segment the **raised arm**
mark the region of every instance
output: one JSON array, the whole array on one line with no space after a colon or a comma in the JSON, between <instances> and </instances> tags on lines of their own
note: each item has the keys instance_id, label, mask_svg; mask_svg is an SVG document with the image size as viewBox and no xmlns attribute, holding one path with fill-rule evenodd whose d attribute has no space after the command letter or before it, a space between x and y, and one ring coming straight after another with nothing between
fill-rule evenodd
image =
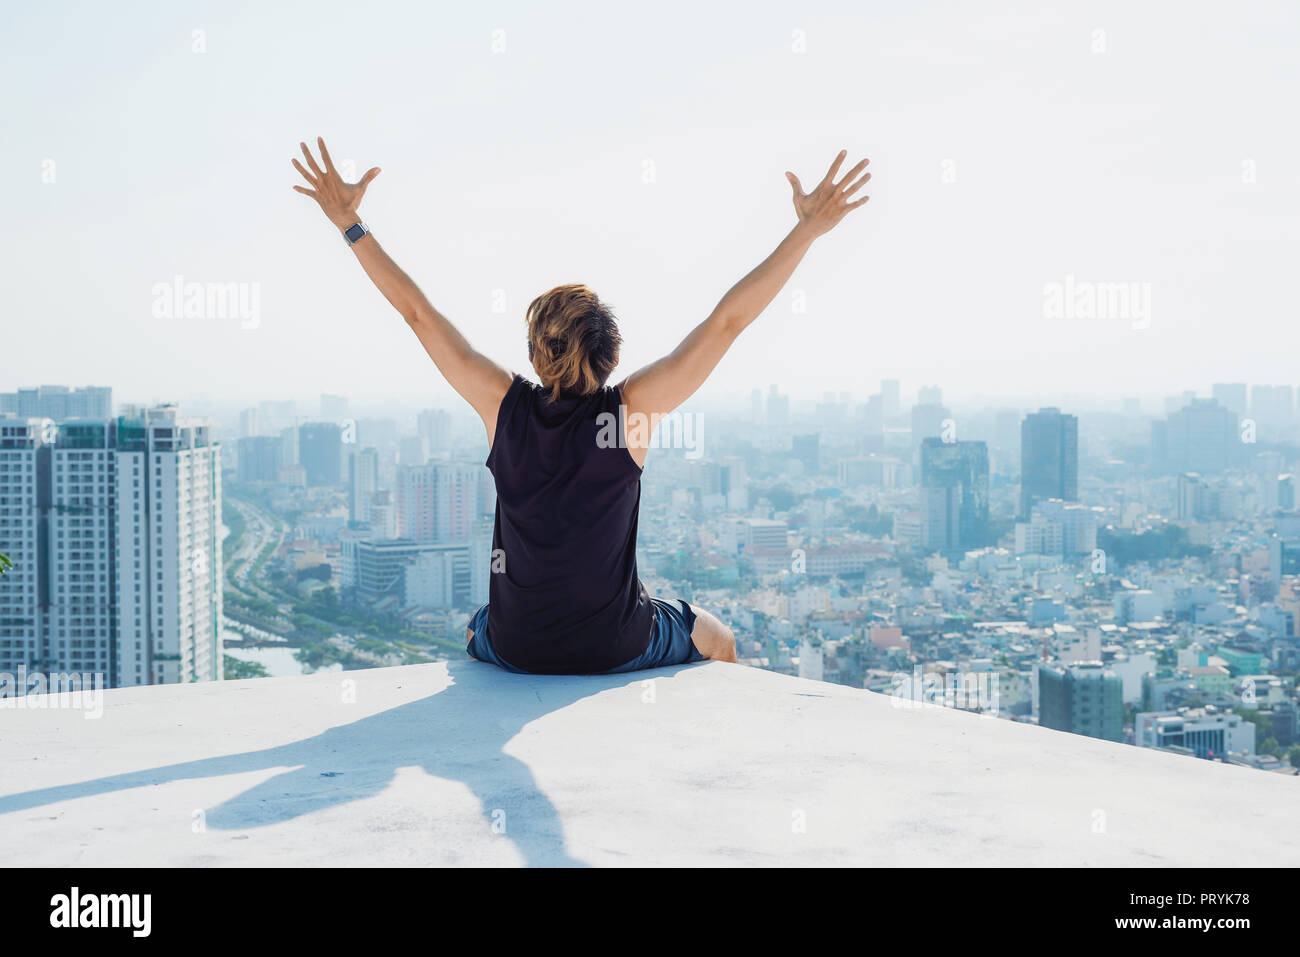
<instances>
[{"instance_id":1,"label":"raised arm","mask_svg":"<svg viewBox=\"0 0 1300 957\"><path fill-rule=\"evenodd\" d=\"M473 407L483 420L490 444L493 438L499 406L512 380L511 374L474 349L450 321L434 308L413 280L389 257L372 234L368 233L351 246L353 253L377 288L406 321L449 384ZM300 144L308 169L295 158L292 163L311 185L310 189L295 185L294 189L316 200L327 217L341 232L359 222L358 208L369 184L381 171L378 167L372 168L355 184L345 183L335 168L323 140L318 138L323 171L304 142Z\"/></svg>"},{"instance_id":2,"label":"raised arm","mask_svg":"<svg viewBox=\"0 0 1300 957\"><path fill-rule=\"evenodd\" d=\"M860 175L869 162L863 159L837 182L835 178L847 153L841 150L816 188L806 194L794 172L785 173L793 189L793 199L798 222L770 255L725 294L709 316L686 336L673 352L630 375L621 385L625 412L651 417L670 413L701 386L742 331L756 319L782 289L816 238L837 225L849 211L867 202L868 195L854 201L850 198L870 179L871 173ZM630 448L636 463L643 464L647 448Z\"/></svg>"}]
</instances>

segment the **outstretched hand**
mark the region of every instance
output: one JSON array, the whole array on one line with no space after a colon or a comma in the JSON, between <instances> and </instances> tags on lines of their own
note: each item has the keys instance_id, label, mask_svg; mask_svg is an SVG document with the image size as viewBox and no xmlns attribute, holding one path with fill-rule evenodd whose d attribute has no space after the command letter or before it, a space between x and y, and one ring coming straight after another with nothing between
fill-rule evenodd
<instances>
[{"instance_id":1,"label":"outstretched hand","mask_svg":"<svg viewBox=\"0 0 1300 957\"><path fill-rule=\"evenodd\" d=\"M866 203L870 197L866 196L854 201L849 200L871 177L870 172L854 180L870 162L867 158L862 159L839 181L835 183L835 177L848 152L842 149L823 178L811 192L805 193L797 176L792 172L787 172L786 176L793 188L793 201L800 224L812 231L813 235L822 235L840 222L848 212Z\"/></svg>"},{"instance_id":2,"label":"outstretched hand","mask_svg":"<svg viewBox=\"0 0 1300 957\"><path fill-rule=\"evenodd\" d=\"M330 221L343 230L358 221L357 211L368 185L381 172L379 167L370 168L355 185L346 183L335 168L323 139L318 137L317 141L324 169L319 166L305 143L299 143L310 170L306 169L296 158L292 160L294 166L311 185L311 189L295 185L295 190L316 200Z\"/></svg>"}]
</instances>

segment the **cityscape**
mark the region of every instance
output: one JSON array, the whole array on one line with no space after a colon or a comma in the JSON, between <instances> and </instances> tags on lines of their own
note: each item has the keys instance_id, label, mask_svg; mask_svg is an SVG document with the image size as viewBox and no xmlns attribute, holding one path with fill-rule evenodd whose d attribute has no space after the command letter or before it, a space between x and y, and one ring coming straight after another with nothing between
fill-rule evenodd
<instances>
[{"instance_id":1,"label":"cityscape","mask_svg":"<svg viewBox=\"0 0 1300 957\"><path fill-rule=\"evenodd\" d=\"M1292 386L1214 383L1151 403L1130 397L1105 407L948 405L937 384L904 391L899 380L883 380L872 393L833 392L815 399L755 388L744 411L690 405L659 424L643 478L638 567L648 592L709 608L734 630L742 665L889 694L898 706L940 705L1071 733L1285 774L1300 773L1296 679L1300 669L1300 513L1295 506L1300 414ZM375 412L334 393L309 401L271 399L196 417L183 403L115 404L111 387L37 386L0 394L0 551L9 561L0 586L0 694L9 699L76 678L110 687L250 678L465 658L465 622L489 595L495 499L482 426L457 406Z\"/></svg>"}]
</instances>

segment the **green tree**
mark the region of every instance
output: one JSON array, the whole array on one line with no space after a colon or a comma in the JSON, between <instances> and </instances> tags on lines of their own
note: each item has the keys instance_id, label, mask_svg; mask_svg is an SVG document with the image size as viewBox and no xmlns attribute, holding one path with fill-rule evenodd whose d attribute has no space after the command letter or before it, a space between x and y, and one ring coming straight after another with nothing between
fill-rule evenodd
<instances>
[{"instance_id":1,"label":"green tree","mask_svg":"<svg viewBox=\"0 0 1300 957\"><path fill-rule=\"evenodd\" d=\"M1300 745L1294 745L1287 751L1287 760L1293 768L1300 769Z\"/></svg>"},{"instance_id":2,"label":"green tree","mask_svg":"<svg viewBox=\"0 0 1300 957\"><path fill-rule=\"evenodd\" d=\"M225 680L239 680L252 678L269 677L269 672L261 663L244 660L226 655L223 660L223 674Z\"/></svg>"},{"instance_id":3,"label":"green tree","mask_svg":"<svg viewBox=\"0 0 1300 957\"><path fill-rule=\"evenodd\" d=\"M12 563L6 554L0 553L0 575L4 574L12 568Z\"/></svg>"}]
</instances>

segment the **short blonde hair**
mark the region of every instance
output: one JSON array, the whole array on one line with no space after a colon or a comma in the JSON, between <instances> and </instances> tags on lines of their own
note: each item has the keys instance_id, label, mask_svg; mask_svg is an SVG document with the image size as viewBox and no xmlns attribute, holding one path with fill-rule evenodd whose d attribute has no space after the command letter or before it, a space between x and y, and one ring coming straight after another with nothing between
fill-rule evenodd
<instances>
[{"instance_id":1,"label":"short blonde hair","mask_svg":"<svg viewBox=\"0 0 1300 957\"><path fill-rule=\"evenodd\" d=\"M552 402L566 395L589 395L601 389L617 364L621 338L614 315L592 290L582 284L569 284L556 287L534 299L527 309L529 357L544 387L549 389Z\"/></svg>"}]
</instances>

